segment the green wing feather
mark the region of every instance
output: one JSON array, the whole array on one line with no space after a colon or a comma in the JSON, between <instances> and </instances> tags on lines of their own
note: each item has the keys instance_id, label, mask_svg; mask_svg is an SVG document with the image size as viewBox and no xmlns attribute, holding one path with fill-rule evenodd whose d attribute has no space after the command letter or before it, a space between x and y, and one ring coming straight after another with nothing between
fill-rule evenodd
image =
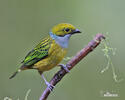
<instances>
[{"instance_id":1,"label":"green wing feather","mask_svg":"<svg viewBox=\"0 0 125 100\"><path fill-rule=\"evenodd\" d=\"M46 38L39 43L33 50L29 52L22 63L25 65L23 66L31 66L36 63L42 59L43 59L48 56L48 52L51 44L51 40L49 36L48 38Z\"/></svg>"}]
</instances>

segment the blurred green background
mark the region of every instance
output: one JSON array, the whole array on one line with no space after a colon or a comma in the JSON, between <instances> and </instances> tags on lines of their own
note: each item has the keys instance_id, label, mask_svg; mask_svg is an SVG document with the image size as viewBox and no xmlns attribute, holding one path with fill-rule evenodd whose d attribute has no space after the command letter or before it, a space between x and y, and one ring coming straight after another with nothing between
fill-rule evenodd
<instances>
[{"instance_id":1,"label":"blurred green background","mask_svg":"<svg viewBox=\"0 0 125 100\"><path fill-rule=\"evenodd\" d=\"M28 97L28 100L38 100L38 99L46 86L38 73L34 70L25 71L17 75L14 79L10 80L8 79L11 74L20 66L20 63L28 52L43 38L47 35L51 27L59 23L65 22L70 23L80 29L83 33L78 35L74 35L70 40L69 51L67 56L69 57L74 55L88 43L93 37L96 33L100 32L104 33L109 32L108 38L109 38L112 47L117 48L116 55L111 57L118 76L118 78L124 78L125 74L125 60L124 62L125 57L124 53L125 45L124 47L125 37L125 0L0 0L0 69L0 100L7 96L13 98L13 100L18 100L16 99L24 100L27 90L32 89ZM111 68L103 74L99 72L106 66L107 62L102 51L103 45L101 45L98 47L75 67L70 74L66 75L63 80L59 83L51 94L48 100L121 100L125 99L125 81L118 83L115 82L112 77L112 72ZM60 68L56 68L44 74L49 81L54 74ZM101 96L107 91L113 93L118 94L118 97L107 97Z\"/></svg>"}]
</instances>

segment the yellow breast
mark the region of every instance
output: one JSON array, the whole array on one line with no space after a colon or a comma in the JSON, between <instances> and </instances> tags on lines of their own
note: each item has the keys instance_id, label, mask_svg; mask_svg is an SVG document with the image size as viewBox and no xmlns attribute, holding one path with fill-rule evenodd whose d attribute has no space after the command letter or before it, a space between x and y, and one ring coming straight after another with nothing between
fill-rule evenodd
<instances>
[{"instance_id":1,"label":"yellow breast","mask_svg":"<svg viewBox=\"0 0 125 100\"><path fill-rule=\"evenodd\" d=\"M44 59L43 59L35 64L34 67L41 71L46 71L51 69L60 63L66 54L67 50L66 48L63 48L56 43L55 44L55 40L52 40L52 43L50 48L49 51L48 57L47 57Z\"/></svg>"}]
</instances>

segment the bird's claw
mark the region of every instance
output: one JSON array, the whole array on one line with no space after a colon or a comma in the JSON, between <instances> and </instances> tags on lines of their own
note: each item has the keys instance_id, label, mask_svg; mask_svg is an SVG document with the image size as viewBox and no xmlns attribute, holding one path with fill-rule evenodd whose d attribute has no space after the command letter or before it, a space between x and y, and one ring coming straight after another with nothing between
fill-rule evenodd
<instances>
[{"instance_id":1,"label":"bird's claw","mask_svg":"<svg viewBox=\"0 0 125 100\"><path fill-rule=\"evenodd\" d=\"M42 77L45 82L45 83L50 91L50 93L53 89L54 88L56 87L54 86L48 82L45 78L43 74L42 73Z\"/></svg>"},{"instance_id":2,"label":"bird's claw","mask_svg":"<svg viewBox=\"0 0 125 100\"><path fill-rule=\"evenodd\" d=\"M61 66L62 70L63 68L68 74L70 71L67 67L67 65L61 64L58 65Z\"/></svg>"},{"instance_id":3,"label":"bird's claw","mask_svg":"<svg viewBox=\"0 0 125 100\"><path fill-rule=\"evenodd\" d=\"M51 93L51 91L56 87L54 86L48 82L46 82L46 84L47 86Z\"/></svg>"}]
</instances>

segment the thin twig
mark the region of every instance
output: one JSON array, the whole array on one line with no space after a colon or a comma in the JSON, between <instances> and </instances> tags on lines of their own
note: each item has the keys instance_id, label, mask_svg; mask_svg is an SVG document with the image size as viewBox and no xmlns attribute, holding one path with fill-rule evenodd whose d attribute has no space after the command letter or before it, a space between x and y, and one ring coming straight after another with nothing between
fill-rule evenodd
<instances>
[{"instance_id":1,"label":"thin twig","mask_svg":"<svg viewBox=\"0 0 125 100\"><path fill-rule=\"evenodd\" d=\"M95 48L100 44L101 40L101 39L105 39L105 37L101 34L97 34L94 39L90 42L89 42L87 46L77 53L76 56L75 56L66 64L68 69L70 70L81 60L89 53L95 49L93 48ZM64 69L60 69L53 77L50 82L50 85L51 83L54 87L67 73ZM39 100L47 100L48 97L51 92L50 91L48 88L46 88L41 96Z\"/></svg>"}]
</instances>

